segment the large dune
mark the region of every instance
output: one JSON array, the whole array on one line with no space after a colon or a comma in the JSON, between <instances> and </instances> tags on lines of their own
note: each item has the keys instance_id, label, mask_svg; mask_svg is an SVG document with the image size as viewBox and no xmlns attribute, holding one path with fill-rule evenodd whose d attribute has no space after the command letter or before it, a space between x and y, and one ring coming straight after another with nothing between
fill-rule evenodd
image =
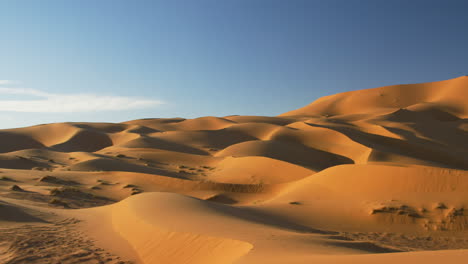
<instances>
[{"instance_id":1,"label":"large dune","mask_svg":"<svg viewBox=\"0 0 468 264\"><path fill-rule=\"evenodd\" d=\"M321 98L304 107L273 117L249 116L205 117L192 119L174 118L143 119L119 123L60 123L21 128L0 130L0 263L137 263L141 264L164 263L236 263L240 264L275 263L465 263L468 255L468 77L463 76L451 80L417 84L396 85L342 93Z\"/></svg>"},{"instance_id":2,"label":"large dune","mask_svg":"<svg viewBox=\"0 0 468 264\"><path fill-rule=\"evenodd\" d=\"M468 76L462 76L457 78L448 80L428 83L415 84L397 85L383 87L342 93L323 97L305 107L285 113L280 116L284 117L302 115L321 115L330 116L374 113L380 111L387 111L393 109L413 107L417 111L429 112L434 111L432 114L439 112L445 112L449 114L463 118L468 115L468 108L466 104L467 97L466 86L468 82Z\"/></svg>"}]
</instances>

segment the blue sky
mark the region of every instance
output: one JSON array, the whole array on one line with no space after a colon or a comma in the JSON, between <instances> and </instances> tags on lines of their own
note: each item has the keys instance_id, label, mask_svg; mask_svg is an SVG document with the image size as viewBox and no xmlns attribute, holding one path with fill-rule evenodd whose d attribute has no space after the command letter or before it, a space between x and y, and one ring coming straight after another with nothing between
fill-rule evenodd
<instances>
[{"instance_id":1,"label":"blue sky","mask_svg":"<svg viewBox=\"0 0 468 264\"><path fill-rule=\"evenodd\" d=\"M347 91L395 84L433 81L457 77L468 73L468 26L468 1L376 0L222 0L148 0L82 0L78 1L66 0L0 0L0 128L17 127L44 123L70 121L100 121L117 122L141 118L219 116L236 114L247 115L275 115L304 106L321 96Z\"/></svg>"}]
</instances>

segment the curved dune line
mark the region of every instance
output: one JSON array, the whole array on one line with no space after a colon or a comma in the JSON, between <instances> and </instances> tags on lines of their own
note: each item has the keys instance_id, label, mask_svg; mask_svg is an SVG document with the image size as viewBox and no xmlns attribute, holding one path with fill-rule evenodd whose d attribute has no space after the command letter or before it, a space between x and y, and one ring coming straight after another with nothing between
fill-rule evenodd
<instances>
[{"instance_id":1,"label":"curved dune line","mask_svg":"<svg viewBox=\"0 0 468 264\"><path fill-rule=\"evenodd\" d=\"M112 223L114 230L127 240L137 253L143 263L148 264L158 263L163 264L219 264L224 263L229 264L246 254L253 248L252 244L242 241L216 237L193 233L172 231L158 227L140 215L138 211L133 208L130 202L124 200L115 207L112 212Z\"/></svg>"}]
</instances>

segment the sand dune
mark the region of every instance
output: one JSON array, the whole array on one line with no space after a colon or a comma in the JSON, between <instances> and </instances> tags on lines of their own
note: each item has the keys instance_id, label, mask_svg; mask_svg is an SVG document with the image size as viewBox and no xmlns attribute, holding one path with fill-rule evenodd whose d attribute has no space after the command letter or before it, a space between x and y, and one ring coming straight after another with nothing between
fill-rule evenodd
<instances>
[{"instance_id":1,"label":"sand dune","mask_svg":"<svg viewBox=\"0 0 468 264\"><path fill-rule=\"evenodd\" d=\"M307 106L274 117L246 116L141 119L120 123L55 123L22 128L0 130L0 263L145 263L237 263L241 264L278 263L465 263L468 256L468 121L468 77L464 77L429 83L398 85L342 93L321 98Z\"/></svg>"},{"instance_id":2,"label":"sand dune","mask_svg":"<svg viewBox=\"0 0 468 264\"><path fill-rule=\"evenodd\" d=\"M202 155L209 154L201 149L199 149L192 147L176 142L166 140L155 137L149 137L145 136L141 137L129 141L119 145L118 146L126 148L141 148L160 149L179 152Z\"/></svg>"},{"instance_id":3,"label":"sand dune","mask_svg":"<svg viewBox=\"0 0 468 264\"><path fill-rule=\"evenodd\" d=\"M276 141L270 140L268 141L249 141L230 146L216 154L217 157L227 157L232 156L236 157L255 156L263 156L284 161L317 171L340 164L352 163L352 161L344 157L326 152L307 147L301 144L281 141Z\"/></svg>"},{"instance_id":4,"label":"sand dune","mask_svg":"<svg viewBox=\"0 0 468 264\"><path fill-rule=\"evenodd\" d=\"M44 147L44 145L30 137L22 135L18 133L12 132L11 132L7 130L0 132L0 135L2 139L2 144L0 150L1 153L5 153L10 152L17 150L35 148L40 148Z\"/></svg>"},{"instance_id":5,"label":"sand dune","mask_svg":"<svg viewBox=\"0 0 468 264\"><path fill-rule=\"evenodd\" d=\"M208 175L211 180L218 182L233 183L246 184L256 184L260 183L265 184L273 184L293 181L301 179L314 173L313 171L290 163L261 156L248 156L246 157L229 157L225 158L216 165L216 170L213 171Z\"/></svg>"},{"instance_id":6,"label":"sand dune","mask_svg":"<svg viewBox=\"0 0 468 264\"><path fill-rule=\"evenodd\" d=\"M432 108L450 113L461 118L466 118L468 113L468 109L465 102L468 100L466 90L468 80L468 76L462 76L457 78L443 81L418 84L396 85L364 90L347 92L323 97L309 105L305 107L285 113L280 116L285 117L299 115L311 115L328 116L374 112L389 109L407 108L413 105L424 103L432 103Z\"/></svg>"},{"instance_id":7,"label":"sand dune","mask_svg":"<svg viewBox=\"0 0 468 264\"><path fill-rule=\"evenodd\" d=\"M216 117L199 117L201 118L189 119L176 118L172 119L154 119L138 120L126 122L124 123L128 124L132 124L144 126L159 130L167 131L180 130L214 130L224 128L236 122L227 119Z\"/></svg>"},{"instance_id":8,"label":"sand dune","mask_svg":"<svg viewBox=\"0 0 468 264\"><path fill-rule=\"evenodd\" d=\"M240 130L220 129L221 130L195 131L171 131L163 133L156 133L149 135L156 138L173 142L185 142L183 143L196 148L207 149L222 149L231 145L242 142L251 140L255 140L256 138Z\"/></svg>"}]
</instances>

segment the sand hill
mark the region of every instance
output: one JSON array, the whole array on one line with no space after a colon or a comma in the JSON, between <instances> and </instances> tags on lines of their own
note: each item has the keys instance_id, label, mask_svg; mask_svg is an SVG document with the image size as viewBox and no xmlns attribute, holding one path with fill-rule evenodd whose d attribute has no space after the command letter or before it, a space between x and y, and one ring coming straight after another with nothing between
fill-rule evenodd
<instances>
[{"instance_id":1,"label":"sand hill","mask_svg":"<svg viewBox=\"0 0 468 264\"><path fill-rule=\"evenodd\" d=\"M468 76L438 82L389 86L326 96L302 108L274 117L247 116L205 117L193 119L171 118L142 119L120 123L60 123L21 128L0 130L0 263L93 263L186 264L339 263L465 263L468 255Z\"/></svg>"}]
</instances>

